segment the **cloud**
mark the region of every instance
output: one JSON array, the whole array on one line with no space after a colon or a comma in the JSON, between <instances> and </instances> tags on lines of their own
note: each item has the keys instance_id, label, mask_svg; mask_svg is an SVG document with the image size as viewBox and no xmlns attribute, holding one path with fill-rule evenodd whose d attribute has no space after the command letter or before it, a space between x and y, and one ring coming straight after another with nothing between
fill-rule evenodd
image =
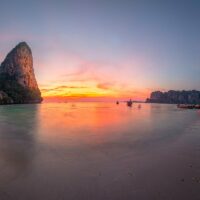
<instances>
[{"instance_id":1,"label":"cloud","mask_svg":"<svg viewBox=\"0 0 200 200\"><path fill-rule=\"evenodd\" d=\"M64 81L79 82L85 82L89 81L100 82L106 82L111 79L111 77L109 73L107 71L109 64L104 63L100 61L92 61L84 59L80 59L79 57L78 63L74 67L73 71L60 76L60 79Z\"/></svg>"},{"instance_id":2,"label":"cloud","mask_svg":"<svg viewBox=\"0 0 200 200\"><path fill-rule=\"evenodd\" d=\"M97 84L97 88L107 90L112 89L113 85L114 84L110 82L106 82L104 83L99 83Z\"/></svg>"},{"instance_id":3,"label":"cloud","mask_svg":"<svg viewBox=\"0 0 200 200\"><path fill-rule=\"evenodd\" d=\"M70 86L62 85L57 87L53 89L55 90L62 89L70 89L68 88L73 89L77 89L88 88L85 86Z\"/></svg>"},{"instance_id":4,"label":"cloud","mask_svg":"<svg viewBox=\"0 0 200 200\"><path fill-rule=\"evenodd\" d=\"M68 73L62 76L66 78L69 77L76 77L80 75L82 75L90 70L85 66L81 66L74 72Z\"/></svg>"},{"instance_id":5,"label":"cloud","mask_svg":"<svg viewBox=\"0 0 200 200\"><path fill-rule=\"evenodd\" d=\"M72 86L62 85L57 87L51 88L42 88L41 91L43 93L49 92L54 91L52 92L64 91L66 89L79 89L88 88L85 86Z\"/></svg>"}]
</instances>

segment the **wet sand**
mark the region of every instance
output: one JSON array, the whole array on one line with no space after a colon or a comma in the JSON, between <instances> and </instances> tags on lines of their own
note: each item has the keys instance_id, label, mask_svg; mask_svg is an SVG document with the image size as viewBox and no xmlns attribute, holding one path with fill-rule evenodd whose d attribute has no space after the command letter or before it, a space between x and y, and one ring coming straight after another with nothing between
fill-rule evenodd
<instances>
[{"instance_id":1,"label":"wet sand","mask_svg":"<svg viewBox=\"0 0 200 200\"><path fill-rule=\"evenodd\" d=\"M127 200L131 199L142 200L189 200L200 200L200 112L196 110L178 110L175 105L143 104L140 110L135 103L131 109L124 104L117 105L109 103L68 103L62 104L0 106L0 200L34 200L38 199L59 200L65 199L70 200L86 200L90 199L101 200Z\"/></svg>"}]
</instances>

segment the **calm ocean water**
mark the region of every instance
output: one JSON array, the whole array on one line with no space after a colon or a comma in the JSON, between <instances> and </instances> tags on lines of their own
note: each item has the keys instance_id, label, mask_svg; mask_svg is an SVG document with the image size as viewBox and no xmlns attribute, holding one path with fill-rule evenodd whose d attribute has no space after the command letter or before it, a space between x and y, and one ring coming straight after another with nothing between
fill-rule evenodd
<instances>
[{"instance_id":1,"label":"calm ocean water","mask_svg":"<svg viewBox=\"0 0 200 200\"><path fill-rule=\"evenodd\" d=\"M155 200L159 199L164 200L195 200L200 199L200 112L196 110L178 110L175 105L143 104L139 110L137 103L131 109L124 104L116 105L112 103L63 103L59 104L23 105L0 106L0 200L8 199L19 200L58 200L133 200Z\"/></svg>"}]
</instances>

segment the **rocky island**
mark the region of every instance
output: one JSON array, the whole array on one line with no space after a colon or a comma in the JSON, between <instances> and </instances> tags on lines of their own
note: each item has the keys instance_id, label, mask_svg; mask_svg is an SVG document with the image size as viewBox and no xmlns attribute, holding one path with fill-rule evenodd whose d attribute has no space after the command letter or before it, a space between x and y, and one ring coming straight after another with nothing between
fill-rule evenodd
<instances>
[{"instance_id":1,"label":"rocky island","mask_svg":"<svg viewBox=\"0 0 200 200\"><path fill-rule=\"evenodd\" d=\"M187 91L183 90L184 91L177 91L171 90L167 92L156 91L151 93L150 98L149 98L145 101L148 103L159 103L176 104L200 104L200 91L194 90Z\"/></svg>"},{"instance_id":2,"label":"rocky island","mask_svg":"<svg viewBox=\"0 0 200 200\"><path fill-rule=\"evenodd\" d=\"M41 93L38 87L38 85L35 76L33 66L33 61L32 52L30 48L27 44L26 42L21 42L9 53L8 54L5 59L0 66L0 104L13 104L36 103L41 103L42 101Z\"/></svg>"}]
</instances>

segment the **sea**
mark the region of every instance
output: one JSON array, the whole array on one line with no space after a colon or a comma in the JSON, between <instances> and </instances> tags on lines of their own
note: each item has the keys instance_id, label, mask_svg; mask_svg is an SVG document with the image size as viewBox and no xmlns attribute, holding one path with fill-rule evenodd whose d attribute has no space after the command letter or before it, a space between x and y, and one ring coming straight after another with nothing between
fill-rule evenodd
<instances>
[{"instance_id":1,"label":"sea","mask_svg":"<svg viewBox=\"0 0 200 200\"><path fill-rule=\"evenodd\" d=\"M200 111L180 109L175 105L135 103L129 108L125 103L121 102L117 105L111 102L107 103L101 102L70 102L66 103L46 103L35 105L0 105L0 200L126 200L200 200Z\"/></svg>"}]
</instances>

